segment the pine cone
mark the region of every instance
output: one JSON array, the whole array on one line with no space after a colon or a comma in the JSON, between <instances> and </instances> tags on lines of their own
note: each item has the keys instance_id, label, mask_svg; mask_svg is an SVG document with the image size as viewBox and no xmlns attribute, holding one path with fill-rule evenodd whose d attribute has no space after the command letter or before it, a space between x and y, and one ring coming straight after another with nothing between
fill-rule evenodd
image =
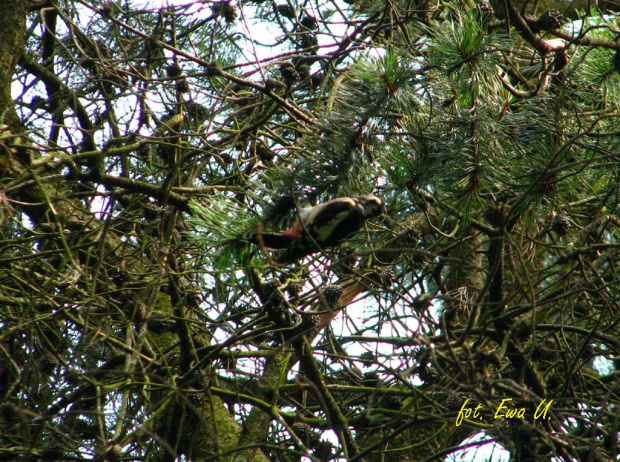
<instances>
[{"instance_id":1,"label":"pine cone","mask_svg":"<svg viewBox=\"0 0 620 462\"><path fill-rule=\"evenodd\" d=\"M390 266L382 266L379 271L379 279L381 283L385 286L390 286L395 280L395 274L393 268Z\"/></svg>"},{"instance_id":2,"label":"pine cone","mask_svg":"<svg viewBox=\"0 0 620 462\"><path fill-rule=\"evenodd\" d=\"M567 22L566 18L559 11L556 10L552 11L548 11L544 13L537 19L530 24L531 32L537 33L542 31L546 31L556 29L560 27Z\"/></svg>"},{"instance_id":3,"label":"pine cone","mask_svg":"<svg viewBox=\"0 0 620 462\"><path fill-rule=\"evenodd\" d=\"M219 156L222 162L225 166L228 165L230 165L233 161L233 160L232 156L228 153L220 153Z\"/></svg>"},{"instance_id":4,"label":"pine cone","mask_svg":"<svg viewBox=\"0 0 620 462\"><path fill-rule=\"evenodd\" d=\"M199 308L200 304L200 294L196 291L190 291L186 296L186 301L189 308Z\"/></svg>"},{"instance_id":5,"label":"pine cone","mask_svg":"<svg viewBox=\"0 0 620 462\"><path fill-rule=\"evenodd\" d=\"M563 388L564 382L559 376L555 375L551 375L547 380L546 388L548 392L549 393L553 396L554 393L558 392Z\"/></svg>"},{"instance_id":6,"label":"pine cone","mask_svg":"<svg viewBox=\"0 0 620 462\"><path fill-rule=\"evenodd\" d=\"M335 285L329 285L323 289L323 296L326 302L330 308L335 308L338 306L338 302L343 292L343 288L339 286Z\"/></svg>"},{"instance_id":7,"label":"pine cone","mask_svg":"<svg viewBox=\"0 0 620 462\"><path fill-rule=\"evenodd\" d=\"M238 15L236 8L232 5L230 1L224 1L212 4L212 11L214 16L216 17L223 16L227 24L233 23L237 19Z\"/></svg>"},{"instance_id":8,"label":"pine cone","mask_svg":"<svg viewBox=\"0 0 620 462\"><path fill-rule=\"evenodd\" d=\"M426 253L419 251L412 251L410 254L411 260L413 264L413 266L417 269L421 269L425 268L428 264L430 260L430 259Z\"/></svg>"},{"instance_id":9,"label":"pine cone","mask_svg":"<svg viewBox=\"0 0 620 462\"><path fill-rule=\"evenodd\" d=\"M38 368L40 372L43 376L48 376L52 374L58 364L57 360L54 356L49 353L45 353L39 358L38 363Z\"/></svg>"},{"instance_id":10,"label":"pine cone","mask_svg":"<svg viewBox=\"0 0 620 462\"><path fill-rule=\"evenodd\" d=\"M201 391L194 389L189 389L186 393L188 400L192 405L198 409L203 408L205 404L205 400L204 395Z\"/></svg>"},{"instance_id":11,"label":"pine cone","mask_svg":"<svg viewBox=\"0 0 620 462\"><path fill-rule=\"evenodd\" d=\"M363 374L363 385L369 387L373 387L379 384L380 382L380 378L377 372L375 371L369 371Z\"/></svg>"},{"instance_id":12,"label":"pine cone","mask_svg":"<svg viewBox=\"0 0 620 462\"><path fill-rule=\"evenodd\" d=\"M265 306L266 313L269 317L278 327L282 327L287 324L286 315L285 299L283 294L277 289L275 292L271 294Z\"/></svg>"},{"instance_id":13,"label":"pine cone","mask_svg":"<svg viewBox=\"0 0 620 462\"><path fill-rule=\"evenodd\" d=\"M279 287L279 282L276 280L271 280L261 285L261 299L264 303L264 308L266 313L272 322L278 327L289 327L290 320L287 316L286 298Z\"/></svg>"},{"instance_id":14,"label":"pine cone","mask_svg":"<svg viewBox=\"0 0 620 462\"><path fill-rule=\"evenodd\" d=\"M307 15L303 17L301 21L300 20L301 25L310 30L314 30L316 29L318 24L316 18L313 17L313 16Z\"/></svg>"},{"instance_id":15,"label":"pine cone","mask_svg":"<svg viewBox=\"0 0 620 462\"><path fill-rule=\"evenodd\" d=\"M278 290L272 293L267 301L266 306L269 311L276 312L280 312L285 311L284 305L286 301L284 294Z\"/></svg>"},{"instance_id":16,"label":"pine cone","mask_svg":"<svg viewBox=\"0 0 620 462\"><path fill-rule=\"evenodd\" d=\"M402 236L403 244L411 246L416 246L420 239L420 233L413 227L408 227L402 234Z\"/></svg>"},{"instance_id":17,"label":"pine cone","mask_svg":"<svg viewBox=\"0 0 620 462\"><path fill-rule=\"evenodd\" d=\"M456 411L460 410L463 404L464 399L462 395L458 393L450 393L446 398L444 402L444 406L451 411Z\"/></svg>"},{"instance_id":18,"label":"pine cone","mask_svg":"<svg viewBox=\"0 0 620 462\"><path fill-rule=\"evenodd\" d=\"M171 78L173 78L178 77L182 75L182 71L179 65L175 63L166 67L165 72L166 70L166 75Z\"/></svg>"},{"instance_id":19,"label":"pine cone","mask_svg":"<svg viewBox=\"0 0 620 462\"><path fill-rule=\"evenodd\" d=\"M470 395L465 398L469 399L467 406L471 408L471 409L475 409L478 406L483 404L481 400L475 395Z\"/></svg>"},{"instance_id":20,"label":"pine cone","mask_svg":"<svg viewBox=\"0 0 620 462\"><path fill-rule=\"evenodd\" d=\"M296 10L291 6L287 4L280 4L276 6L276 9L280 15L287 18L292 19L296 17Z\"/></svg>"},{"instance_id":21,"label":"pine cone","mask_svg":"<svg viewBox=\"0 0 620 462\"><path fill-rule=\"evenodd\" d=\"M267 163L272 161L275 157L275 153L271 150L270 150L262 141L257 144L256 149L256 153L258 157L263 163Z\"/></svg>"},{"instance_id":22,"label":"pine cone","mask_svg":"<svg viewBox=\"0 0 620 462\"><path fill-rule=\"evenodd\" d=\"M419 367L417 371L420 378L426 385L431 385L439 381L439 375L436 370L427 366L422 366L424 367Z\"/></svg>"},{"instance_id":23,"label":"pine cone","mask_svg":"<svg viewBox=\"0 0 620 462\"><path fill-rule=\"evenodd\" d=\"M481 353L476 355L474 362L475 366L479 368L482 372L486 367L490 365L496 367L494 368L498 368L501 366L500 362L498 358L495 354L489 353Z\"/></svg>"},{"instance_id":24,"label":"pine cone","mask_svg":"<svg viewBox=\"0 0 620 462\"><path fill-rule=\"evenodd\" d=\"M286 63L280 66L280 73L282 77L283 82L289 87L296 83L296 82L300 81L300 77L299 73L292 63Z\"/></svg>"},{"instance_id":25,"label":"pine cone","mask_svg":"<svg viewBox=\"0 0 620 462\"><path fill-rule=\"evenodd\" d=\"M298 297L301 291L302 287L302 283L298 282L290 282L286 288L289 297L293 299Z\"/></svg>"},{"instance_id":26,"label":"pine cone","mask_svg":"<svg viewBox=\"0 0 620 462\"><path fill-rule=\"evenodd\" d=\"M190 91L189 83L185 77L184 77L177 79L175 82L175 86L178 92L181 93L186 93Z\"/></svg>"},{"instance_id":27,"label":"pine cone","mask_svg":"<svg viewBox=\"0 0 620 462\"><path fill-rule=\"evenodd\" d=\"M278 290L279 283L275 280L269 280L271 281L264 282L260 287L262 294L262 301L264 302L268 300L272 294Z\"/></svg>"},{"instance_id":28,"label":"pine cone","mask_svg":"<svg viewBox=\"0 0 620 462\"><path fill-rule=\"evenodd\" d=\"M317 445L314 450L314 457L321 462L328 462L331 458L333 447L334 447L332 443L328 441L320 441Z\"/></svg>"},{"instance_id":29,"label":"pine cone","mask_svg":"<svg viewBox=\"0 0 620 462\"><path fill-rule=\"evenodd\" d=\"M116 462L120 461L123 455L123 451L121 446L117 444L107 445L104 460L107 462Z\"/></svg>"},{"instance_id":30,"label":"pine cone","mask_svg":"<svg viewBox=\"0 0 620 462\"><path fill-rule=\"evenodd\" d=\"M370 351L366 351L359 356L359 359L365 367L369 367L371 365L376 361L376 357L374 353Z\"/></svg>"},{"instance_id":31,"label":"pine cone","mask_svg":"<svg viewBox=\"0 0 620 462\"><path fill-rule=\"evenodd\" d=\"M307 423L303 422L297 422L291 425L291 429L300 440L307 446L311 448L316 447L319 443L319 435L311 429L311 428Z\"/></svg>"},{"instance_id":32,"label":"pine cone","mask_svg":"<svg viewBox=\"0 0 620 462\"><path fill-rule=\"evenodd\" d=\"M318 39L314 34L310 33L306 33L301 36L300 41L300 49L304 50L306 49L313 48L318 46Z\"/></svg>"},{"instance_id":33,"label":"pine cone","mask_svg":"<svg viewBox=\"0 0 620 462\"><path fill-rule=\"evenodd\" d=\"M521 341L525 341L531 336L532 332L532 327L530 322L524 319L521 319L515 323L514 327L514 331L515 339Z\"/></svg>"},{"instance_id":34,"label":"pine cone","mask_svg":"<svg viewBox=\"0 0 620 462\"><path fill-rule=\"evenodd\" d=\"M120 7L112 2L113 1L107 1L102 4L101 7L98 12L105 18L107 19L111 19L115 17L118 12L120 11Z\"/></svg>"},{"instance_id":35,"label":"pine cone","mask_svg":"<svg viewBox=\"0 0 620 462\"><path fill-rule=\"evenodd\" d=\"M301 327L303 331L306 331L318 328L321 322L321 318L319 314L311 312L306 312L301 314L302 320Z\"/></svg>"},{"instance_id":36,"label":"pine cone","mask_svg":"<svg viewBox=\"0 0 620 462\"><path fill-rule=\"evenodd\" d=\"M385 396L382 403L382 407L389 410L392 410L396 411L401 409L402 405L402 400L401 396L389 394Z\"/></svg>"},{"instance_id":37,"label":"pine cone","mask_svg":"<svg viewBox=\"0 0 620 462\"><path fill-rule=\"evenodd\" d=\"M311 64L308 60L304 60L301 59L297 60L293 60L297 71L301 80L305 80L310 76L311 72Z\"/></svg>"},{"instance_id":38,"label":"pine cone","mask_svg":"<svg viewBox=\"0 0 620 462\"><path fill-rule=\"evenodd\" d=\"M210 114L210 110L205 106L199 103L192 101L187 101L185 104L187 114L196 124L200 124L208 118Z\"/></svg>"},{"instance_id":39,"label":"pine cone","mask_svg":"<svg viewBox=\"0 0 620 462\"><path fill-rule=\"evenodd\" d=\"M551 230L559 236L564 236L568 232L570 224L569 219L565 216L561 214L556 214L553 219L551 225Z\"/></svg>"}]
</instances>

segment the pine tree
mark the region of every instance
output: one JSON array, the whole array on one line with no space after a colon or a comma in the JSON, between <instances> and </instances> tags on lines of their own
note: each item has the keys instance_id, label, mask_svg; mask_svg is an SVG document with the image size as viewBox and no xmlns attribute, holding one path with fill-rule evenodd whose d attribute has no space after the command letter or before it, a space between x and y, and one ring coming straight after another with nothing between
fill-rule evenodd
<instances>
[{"instance_id":1,"label":"pine tree","mask_svg":"<svg viewBox=\"0 0 620 462\"><path fill-rule=\"evenodd\" d=\"M612 460L618 452L618 297L620 53L612 3L599 6L468 1L432 4L395 1L300 2L226 1L162 6L136 1L20 1L0 2L0 429L0 458L131 460L302 460L419 460L457 455L472 458L490 441L515 460ZM285 265L263 239L303 221L304 207L369 192L383 198L388 213L370 219L341 243Z\"/></svg>"}]
</instances>

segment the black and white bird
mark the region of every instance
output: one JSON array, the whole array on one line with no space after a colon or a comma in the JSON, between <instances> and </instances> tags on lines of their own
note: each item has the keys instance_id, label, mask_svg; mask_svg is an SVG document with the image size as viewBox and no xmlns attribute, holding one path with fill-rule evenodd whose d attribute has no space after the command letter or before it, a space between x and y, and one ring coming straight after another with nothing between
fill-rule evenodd
<instances>
[{"instance_id":1,"label":"black and white bird","mask_svg":"<svg viewBox=\"0 0 620 462\"><path fill-rule=\"evenodd\" d=\"M378 216L386 212L385 204L381 198L371 194L358 196L340 197L318 205L305 208L299 211L298 217L290 229L276 233L254 233L251 240L255 243L271 249L284 249L275 261L281 264L288 264L326 248L335 246L361 228L368 219Z\"/></svg>"}]
</instances>

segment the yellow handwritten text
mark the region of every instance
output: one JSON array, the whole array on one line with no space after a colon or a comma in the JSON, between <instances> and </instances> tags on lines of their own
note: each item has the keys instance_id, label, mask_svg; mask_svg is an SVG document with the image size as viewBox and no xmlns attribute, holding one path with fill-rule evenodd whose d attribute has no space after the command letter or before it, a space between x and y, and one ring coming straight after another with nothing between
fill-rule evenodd
<instances>
[{"instance_id":1,"label":"yellow handwritten text","mask_svg":"<svg viewBox=\"0 0 620 462\"><path fill-rule=\"evenodd\" d=\"M457 416L456 422L456 426L460 426L464 419L469 419L473 417L475 419L481 419L480 413L481 407L482 409L482 404L478 404L474 410L470 407L466 407L470 399L466 399L463 404Z\"/></svg>"},{"instance_id":2,"label":"yellow handwritten text","mask_svg":"<svg viewBox=\"0 0 620 462\"><path fill-rule=\"evenodd\" d=\"M526 416L526 408L511 408L509 404L512 400L512 398L504 398L497 408L493 418L496 419L502 418L509 419L524 419ZM465 419L476 419L483 420L480 412L482 408L482 404L479 404L474 408L468 406L469 399L466 399L458 413L455 424L459 427ZM533 418L534 420L549 419L547 415L553 401L554 400L549 400L543 399L538 405L534 413Z\"/></svg>"},{"instance_id":3,"label":"yellow handwritten text","mask_svg":"<svg viewBox=\"0 0 620 462\"><path fill-rule=\"evenodd\" d=\"M537 408L534 414L534 419L537 420L541 418L541 408L545 402L547 400L543 399ZM543 408L542 415L542 419L547 419L547 412L552 404L553 400L550 400L547 405Z\"/></svg>"}]
</instances>

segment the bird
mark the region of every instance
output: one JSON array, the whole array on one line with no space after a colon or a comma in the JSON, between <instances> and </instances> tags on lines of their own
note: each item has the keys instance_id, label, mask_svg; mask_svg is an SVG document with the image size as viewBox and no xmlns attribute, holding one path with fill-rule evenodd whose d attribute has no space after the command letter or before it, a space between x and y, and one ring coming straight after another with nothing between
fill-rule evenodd
<instances>
[{"instance_id":1,"label":"bird","mask_svg":"<svg viewBox=\"0 0 620 462\"><path fill-rule=\"evenodd\" d=\"M357 196L339 197L318 205L304 208L299 211L298 216L291 228L277 233L269 232L255 232L251 237L251 242L270 249L283 251L275 261L280 264L289 264L323 249L336 246L363 226L366 221L387 212L384 202L380 197L370 194Z\"/></svg>"}]
</instances>

